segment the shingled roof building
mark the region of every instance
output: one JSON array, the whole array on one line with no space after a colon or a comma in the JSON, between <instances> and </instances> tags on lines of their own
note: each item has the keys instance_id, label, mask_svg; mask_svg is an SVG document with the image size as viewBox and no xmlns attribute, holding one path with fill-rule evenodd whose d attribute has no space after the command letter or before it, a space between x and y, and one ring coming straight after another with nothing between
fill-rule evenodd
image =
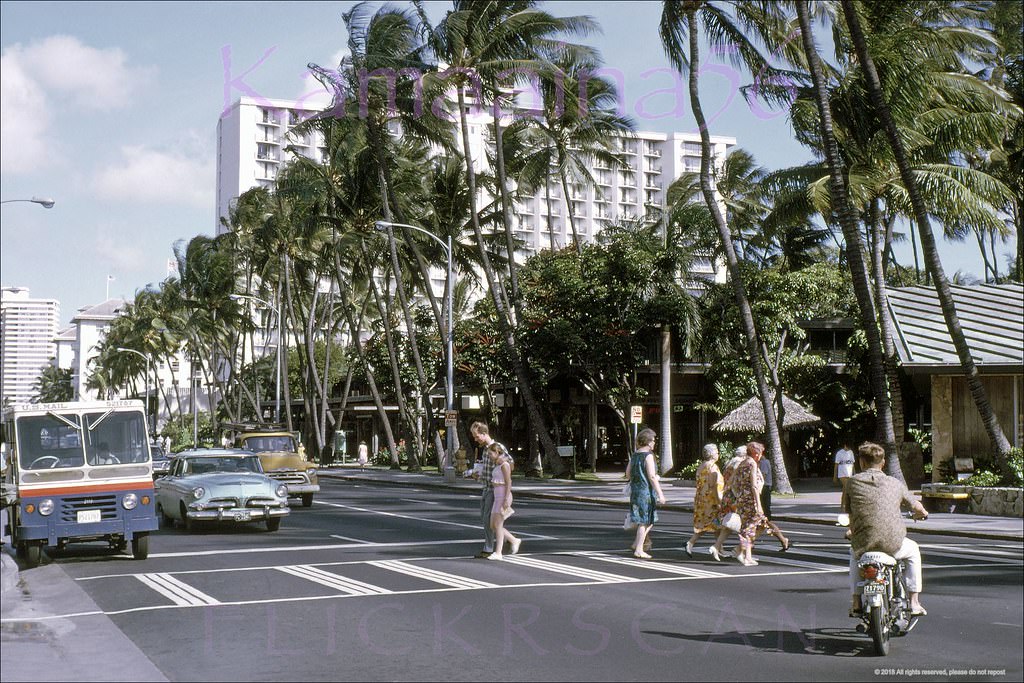
<instances>
[{"instance_id":1,"label":"shingled roof building","mask_svg":"<svg viewBox=\"0 0 1024 683\"><path fill-rule=\"evenodd\" d=\"M891 288L888 293L888 311L894 326L895 341L902 368L922 396L930 397L932 436L933 481L941 480L942 464L956 457L986 458L991 453L991 446L970 392L942 314L935 290L929 287ZM1001 285L951 286L960 322L992 407L1007 438L1014 446L1021 446L1024 429L1024 287L1018 283Z\"/></svg>"}]
</instances>

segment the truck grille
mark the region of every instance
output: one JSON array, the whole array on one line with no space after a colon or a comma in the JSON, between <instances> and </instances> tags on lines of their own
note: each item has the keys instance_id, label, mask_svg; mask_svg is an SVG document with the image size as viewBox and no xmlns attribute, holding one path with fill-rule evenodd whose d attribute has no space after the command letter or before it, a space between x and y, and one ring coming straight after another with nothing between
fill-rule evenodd
<instances>
[{"instance_id":1,"label":"truck grille","mask_svg":"<svg viewBox=\"0 0 1024 683\"><path fill-rule=\"evenodd\" d=\"M304 473L296 471L274 471L267 473L270 477L287 485L300 485L308 483L308 479Z\"/></svg>"},{"instance_id":2,"label":"truck grille","mask_svg":"<svg viewBox=\"0 0 1024 683\"><path fill-rule=\"evenodd\" d=\"M60 515L63 522L77 522L77 511L101 509L102 520L117 519L117 495L85 495L66 498L62 501Z\"/></svg>"}]
</instances>

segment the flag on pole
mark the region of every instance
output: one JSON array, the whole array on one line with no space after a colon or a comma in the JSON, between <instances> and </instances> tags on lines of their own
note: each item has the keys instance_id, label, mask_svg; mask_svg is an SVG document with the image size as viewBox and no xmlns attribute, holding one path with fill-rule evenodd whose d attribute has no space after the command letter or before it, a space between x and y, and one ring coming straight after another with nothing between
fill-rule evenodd
<instances>
[{"instance_id":1,"label":"flag on pole","mask_svg":"<svg viewBox=\"0 0 1024 683\"><path fill-rule=\"evenodd\" d=\"M116 279L115 276L107 274L107 282L110 282L115 280Z\"/></svg>"}]
</instances>

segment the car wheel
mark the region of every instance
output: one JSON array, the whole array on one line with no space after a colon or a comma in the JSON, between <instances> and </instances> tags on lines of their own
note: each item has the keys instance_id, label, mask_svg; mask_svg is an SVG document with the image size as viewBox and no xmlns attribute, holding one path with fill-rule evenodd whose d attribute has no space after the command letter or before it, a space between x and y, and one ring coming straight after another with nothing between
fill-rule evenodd
<instances>
[{"instance_id":1,"label":"car wheel","mask_svg":"<svg viewBox=\"0 0 1024 683\"><path fill-rule=\"evenodd\" d=\"M313 500L313 493L305 493L301 495L302 506L307 508L312 506Z\"/></svg>"},{"instance_id":2,"label":"car wheel","mask_svg":"<svg viewBox=\"0 0 1024 683\"><path fill-rule=\"evenodd\" d=\"M174 529L174 520L167 514L162 505L163 504L157 503L157 513L162 528L170 529Z\"/></svg>"},{"instance_id":3,"label":"car wheel","mask_svg":"<svg viewBox=\"0 0 1024 683\"><path fill-rule=\"evenodd\" d=\"M273 517L266 520L266 525L268 532L276 532L280 527L281 521L281 517Z\"/></svg>"},{"instance_id":4,"label":"car wheel","mask_svg":"<svg viewBox=\"0 0 1024 683\"><path fill-rule=\"evenodd\" d=\"M197 522L188 518L186 506L182 502L180 505L180 511L182 524L187 531L192 531L196 530L197 526Z\"/></svg>"}]
</instances>

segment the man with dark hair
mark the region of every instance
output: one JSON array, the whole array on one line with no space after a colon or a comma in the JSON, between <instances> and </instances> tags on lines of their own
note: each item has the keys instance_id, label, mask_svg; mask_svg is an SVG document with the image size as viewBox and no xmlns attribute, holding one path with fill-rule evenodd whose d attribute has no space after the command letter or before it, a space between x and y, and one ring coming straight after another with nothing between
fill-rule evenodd
<instances>
[{"instance_id":1,"label":"man with dark hair","mask_svg":"<svg viewBox=\"0 0 1024 683\"><path fill-rule=\"evenodd\" d=\"M850 577L852 598L851 616L858 616L861 609L860 596L855 592L859 578L858 560L864 552L879 551L906 562L905 579L913 615L928 614L920 602L922 586L921 556L918 544L906 536L906 528L901 512L903 503L912 508L914 519L925 519L929 515L921 503L914 498L902 482L884 473L885 453L881 446L867 441L858 448L858 458L862 471L849 478L843 494L842 509L850 516L849 533L851 544Z\"/></svg>"},{"instance_id":2,"label":"man with dark hair","mask_svg":"<svg viewBox=\"0 0 1024 683\"><path fill-rule=\"evenodd\" d=\"M480 559L485 559L497 550L495 534L491 524L491 516L494 499L494 493L491 480L495 462L486 455L486 449L493 443L498 443L490 436L487 422L477 421L470 426L470 434L480 447L476 463L471 475L480 480L482 485L481 496L481 518L484 529L484 548L475 556ZM503 452L503 456L511 465L513 460L507 449L502 444L497 444Z\"/></svg>"}]
</instances>

